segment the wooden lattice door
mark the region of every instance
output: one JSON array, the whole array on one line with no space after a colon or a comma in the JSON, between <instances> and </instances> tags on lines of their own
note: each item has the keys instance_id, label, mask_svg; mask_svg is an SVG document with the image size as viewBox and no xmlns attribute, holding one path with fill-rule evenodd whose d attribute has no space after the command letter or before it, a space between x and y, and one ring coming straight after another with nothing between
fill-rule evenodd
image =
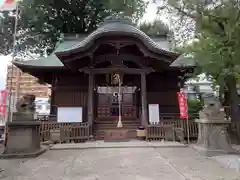
<instances>
[{"instance_id":1,"label":"wooden lattice door","mask_svg":"<svg viewBox=\"0 0 240 180\"><path fill-rule=\"evenodd\" d=\"M110 117L118 116L119 114L119 109L118 94L115 90L115 92L98 93L98 106L97 115L99 118ZM133 92L123 91L120 105L121 105L121 115L123 118L126 117L130 118L130 117L134 118L137 116L136 107L136 100L135 102L136 96L135 98L136 94L135 91Z\"/></svg>"}]
</instances>

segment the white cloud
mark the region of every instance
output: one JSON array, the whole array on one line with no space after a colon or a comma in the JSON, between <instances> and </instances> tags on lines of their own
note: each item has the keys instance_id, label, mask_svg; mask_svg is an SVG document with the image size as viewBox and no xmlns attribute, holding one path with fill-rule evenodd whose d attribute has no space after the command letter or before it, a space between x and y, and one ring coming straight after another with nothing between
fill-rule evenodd
<instances>
[{"instance_id":1,"label":"white cloud","mask_svg":"<svg viewBox=\"0 0 240 180\"><path fill-rule=\"evenodd\" d=\"M157 8L156 4L152 3L149 3L147 10L147 11L144 16L143 15L142 21L146 21L150 22L157 18Z\"/></svg>"},{"instance_id":2,"label":"white cloud","mask_svg":"<svg viewBox=\"0 0 240 180\"><path fill-rule=\"evenodd\" d=\"M161 17L157 12L158 12L157 7L162 5L162 2L160 1L156 1L155 3L151 2L149 4L145 14L141 20L140 22L145 22L143 21L151 22L155 20L155 19L159 19L163 21L165 23L169 25L169 22L167 14L161 13Z\"/></svg>"},{"instance_id":3,"label":"white cloud","mask_svg":"<svg viewBox=\"0 0 240 180\"><path fill-rule=\"evenodd\" d=\"M11 60L11 56L0 56L0 89L4 89L5 87L6 79L7 71L7 67L9 63L10 65Z\"/></svg>"}]
</instances>

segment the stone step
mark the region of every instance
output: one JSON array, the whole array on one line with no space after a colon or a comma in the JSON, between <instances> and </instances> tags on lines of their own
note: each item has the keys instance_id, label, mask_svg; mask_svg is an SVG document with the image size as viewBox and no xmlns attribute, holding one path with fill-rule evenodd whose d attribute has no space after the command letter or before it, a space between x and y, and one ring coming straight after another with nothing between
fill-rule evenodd
<instances>
[{"instance_id":1,"label":"stone step","mask_svg":"<svg viewBox=\"0 0 240 180\"><path fill-rule=\"evenodd\" d=\"M94 123L107 123L116 122L119 120L117 119L105 119L103 120L95 120ZM139 122L141 121L137 119L133 119L125 120L127 119L123 119L120 121L128 123L135 122Z\"/></svg>"},{"instance_id":2,"label":"stone step","mask_svg":"<svg viewBox=\"0 0 240 180\"><path fill-rule=\"evenodd\" d=\"M98 123L94 123L94 125L114 125L118 123L118 121L113 121L111 122ZM140 124L140 122L126 122L122 121L122 124L130 125L133 124Z\"/></svg>"},{"instance_id":3,"label":"stone step","mask_svg":"<svg viewBox=\"0 0 240 180\"><path fill-rule=\"evenodd\" d=\"M95 130L97 131L93 131L93 133L94 139L99 140L103 140L104 138L105 131L103 130ZM136 129L127 129L128 131L128 138L131 139L135 139L136 137Z\"/></svg>"},{"instance_id":4,"label":"stone step","mask_svg":"<svg viewBox=\"0 0 240 180\"><path fill-rule=\"evenodd\" d=\"M107 124L109 125L106 124L104 125L95 125L94 124L93 129L97 130L100 129L108 129L111 128L109 129L113 128L111 129L117 128L117 124ZM141 125L139 124L127 124L129 125L123 124L123 127L127 129L135 129L139 127Z\"/></svg>"},{"instance_id":5,"label":"stone step","mask_svg":"<svg viewBox=\"0 0 240 180\"><path fill-rule=\"evenodd\" d=\"M102 128L107 127L105 128L110 127L117 128L117 123L112 123L114 124L94 124L93 127L94 128L98 129L96 128ZM140 123L129 124L123 123L122 123L123 127L127 128L127 130L129 126L130 130L132 128L136 128L140 126Z\"/></svg>"}]
</instances>

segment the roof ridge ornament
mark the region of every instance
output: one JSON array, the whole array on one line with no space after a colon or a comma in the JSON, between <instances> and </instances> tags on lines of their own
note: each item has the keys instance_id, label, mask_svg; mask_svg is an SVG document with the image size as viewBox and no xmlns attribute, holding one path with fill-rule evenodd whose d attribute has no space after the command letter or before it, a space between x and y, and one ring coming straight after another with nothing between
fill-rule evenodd
<instances>
[{"instance_id":1,"label":"roof ridge ornament","mask_svg":"<svg viewBox=\"0 0 240 180\"><path fill-rule=\"evenodd\" d=\"M135 25L131 19L131 18L120 13L116 13L118 14L114 14L110 16L106 17L101 25L101 26L112 23L118 23L127 24L132 26L136 26Z\"/></svg>"}]
</instances>

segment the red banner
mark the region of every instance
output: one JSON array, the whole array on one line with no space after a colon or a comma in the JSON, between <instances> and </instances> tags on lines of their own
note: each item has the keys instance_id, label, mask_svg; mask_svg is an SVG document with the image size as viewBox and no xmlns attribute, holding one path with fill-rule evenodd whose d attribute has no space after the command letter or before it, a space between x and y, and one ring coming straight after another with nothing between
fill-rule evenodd
<instances>
[{"instance_id":1,"label":"red banner","mask_svg":"<svg viewBox=\"0 0 240 180\"><path fill-rule=\"evenodd\" d=\"M0 116L1 116L3 120L5 120L7 112L7 107L6 109L7 105L7 91L3 90L1 90L0 93Z\"/></svg>"},{"instance_id":2,"label":"red banner","mask_svg":"<svg viewBox=\"0 0 240 180\"><path fill-rule=\"evenodd\" d=\"M188 118L188 114L187 110L188 112L187 104L187 100L184 92L177 92L178 97L178 101L180 112L180 117L181 119L185 119Z\"/></svg>"}]
</instances>

